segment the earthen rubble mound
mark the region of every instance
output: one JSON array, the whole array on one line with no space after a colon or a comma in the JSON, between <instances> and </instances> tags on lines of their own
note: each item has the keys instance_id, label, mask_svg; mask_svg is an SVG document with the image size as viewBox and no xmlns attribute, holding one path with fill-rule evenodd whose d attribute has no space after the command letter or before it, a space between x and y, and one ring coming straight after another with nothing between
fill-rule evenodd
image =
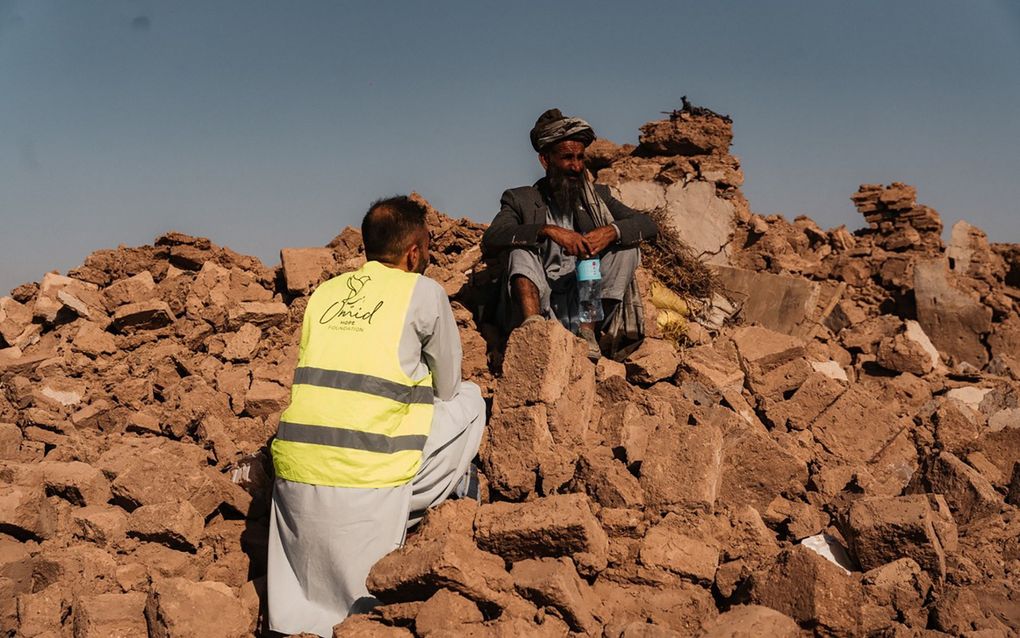
<instances>
[{"instance_id":1,"label":"earthen rubble mound","mask_svg":"<svg viewBox=\"0 0 1020 638\"><path fill-rule=\"evenodd\" d=\"M708 110L686 107L644 127L637 146L598 141L589 154L592 174L632 205L655 209L715 275L718 287L705 299L641 270L648 339L616 360L588 361L585 344L553 321L530 323L503 339L491 320L498 263L480 261L481 224L429 211L434 248L428 273L450 294L465 349L464 374L483 388L492 412L478 459L484 486L482 502L451 501L430 512L401 548L377 563L367 582L381 606L336 626L335 636L706 636L1017 635L1020 622L1020 246L990 243L981 230L960 221L945 245L940 217L906 184L864 185L852 198L868 227L822 230L811 219L754 214L741 192L740 161L729 153L733 122ZM202 238L169 232L149 246L96 251L68 274L49 273L0 301L0 636L244 636L264 633L265 552L273 471L266 450L288 399L303 309L317 283L364 263L358 230L348 228L323 248L285 248L275 269ZM684 300L682 331L657 323L663 286Z\"/></svg>"}]
</instances>

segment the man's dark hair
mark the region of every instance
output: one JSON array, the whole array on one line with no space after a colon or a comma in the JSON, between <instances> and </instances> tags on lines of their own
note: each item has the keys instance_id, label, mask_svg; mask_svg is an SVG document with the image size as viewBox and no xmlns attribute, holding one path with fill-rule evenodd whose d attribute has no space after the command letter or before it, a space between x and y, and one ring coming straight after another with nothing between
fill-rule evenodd
<instances>
[{"instance_id":1,"label":"man's dark hair","mask_svg":"<svg viewBox=\"0 0 1020 638\"><path fill-rule=\"evenodd\" d=\"M362 224L362 238L368 260L392 261L407 249L418 233L426 229L426 211L425 207L406 196L395 196L374 201L365 215Z\"/></svg>"}]
</instances>

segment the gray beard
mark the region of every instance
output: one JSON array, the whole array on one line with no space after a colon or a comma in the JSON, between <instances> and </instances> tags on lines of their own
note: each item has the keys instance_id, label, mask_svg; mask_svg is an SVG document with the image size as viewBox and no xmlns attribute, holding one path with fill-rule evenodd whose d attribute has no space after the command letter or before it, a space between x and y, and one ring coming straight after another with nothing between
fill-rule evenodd
<instances>
[{"instance_id":1,"label":"gray beard","mask_svg":"<svg viewBox=\"0 0 1020 638\"><path fill-rule=\"evenodd\" d=\"M551 174L549 178L550 193L553 201L562 213L573 215L576 210L580 207L582 198L582 184L581 179L575 180L568 179L566 175L560 174Z\"/></svg>"}]
</instances>

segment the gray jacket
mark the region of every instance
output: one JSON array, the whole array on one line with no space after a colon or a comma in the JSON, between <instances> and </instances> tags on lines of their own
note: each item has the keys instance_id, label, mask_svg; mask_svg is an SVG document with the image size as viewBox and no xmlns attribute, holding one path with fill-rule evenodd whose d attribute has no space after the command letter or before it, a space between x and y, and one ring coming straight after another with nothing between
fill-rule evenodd
<instances>
[{"instance_id":1,"label":"gray jacket","mask_svg":"<svg viewBox=\"0 0 1020 638\"><path fill-rule=\"evenodd\" d=\"M545 190L545 177L534 185L515 188L504 191L501 200L501 209L483 235L481 246L484 256L494 256L505 250L516 248L537 248L543 240L539 239L538 232L547 223L548 203L543 194ZM607 186L595 184L595 192L606 204L620 233L619 244L629 246L655 237L658 231L656 223L647 215L634 210L612 197ZM575 222L577 232L583 234L595 229L595 223L589 213L577 215Z\"/></svg>"}]
</instances>

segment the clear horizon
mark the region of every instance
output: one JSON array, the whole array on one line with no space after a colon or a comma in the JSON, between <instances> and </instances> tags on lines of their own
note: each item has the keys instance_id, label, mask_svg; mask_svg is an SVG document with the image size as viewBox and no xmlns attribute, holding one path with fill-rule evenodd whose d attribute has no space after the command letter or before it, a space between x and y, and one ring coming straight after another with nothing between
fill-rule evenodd
<instances>
[{"instance_id":1,"label":"clear horizon","mask_svg":"<svg viewBox=\"0 0 1020 638\"><path fill-rule=\"evenodd\" d=\"M1020 242L1020 146L1020 4L1006 0L862 2L569 2L504 6L491 3L378 3L109 0L96 2L0 0L0 294L55 269L65 273L97 249L146 244L170 229L201 236L275 266L281 247L321 246L360 217L371 199L416 189L447 214L490 222L504 189L532 182L542 174L526 136L537 115L550 106L588 119L600 136L618 143L637 142L638 126L680 105L680 97L734 117L734 154L741 158L750 207L760 214L807 215L824 227L865 227L848 198L863 183L902 181L917 186L919 201L938 210L947 228L961 218L983 229L994 242Z\"/></svg>"}]
</instances>

